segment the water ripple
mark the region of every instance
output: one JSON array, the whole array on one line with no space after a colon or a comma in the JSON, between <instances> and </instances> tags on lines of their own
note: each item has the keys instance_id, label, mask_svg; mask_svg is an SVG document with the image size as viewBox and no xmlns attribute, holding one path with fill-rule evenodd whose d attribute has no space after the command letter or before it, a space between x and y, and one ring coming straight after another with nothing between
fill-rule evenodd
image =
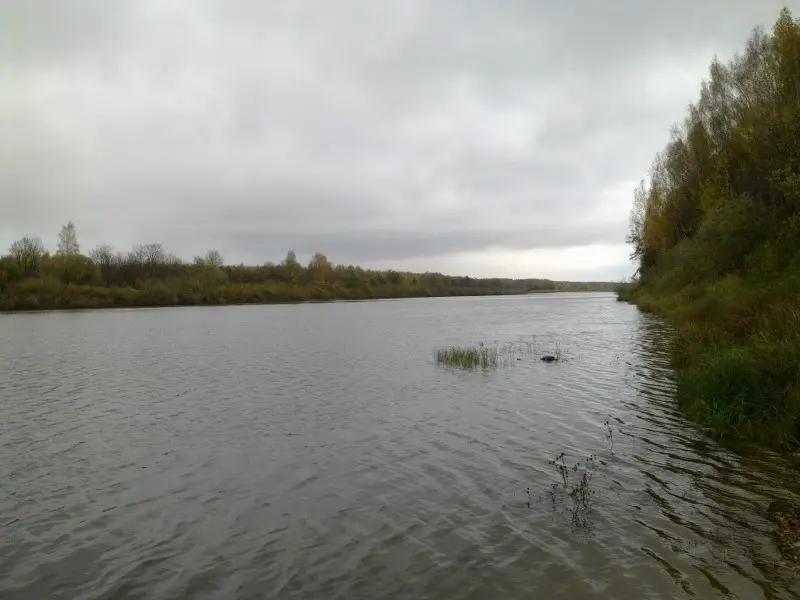
<instances>
[{"instance_id":1,"label":"water ripple","mask_svg":"<svg viewBox=\"0 0 800 600\"><path fill-rule=\"evenodd\" d=\"M604 294L560 294L505 298L461 298L292 306L100 311L0 316L0 501L0 598L532 598L798 598L798 583L781 565L766 507L773 498L797 495L798 478L781 457L753 449L737 455L701 436L674 405L674 383L664 347L670 332L658 321ZM440 345L519 341L522 335L534 352L509 368L492 372L441 370L432 364L431 351ZM563 451L570 488L587 472L586 502L564 490L554 459ZM552 350L557 342L569 360L542 364L535 353Z\"/></svg>"}]
</instances>

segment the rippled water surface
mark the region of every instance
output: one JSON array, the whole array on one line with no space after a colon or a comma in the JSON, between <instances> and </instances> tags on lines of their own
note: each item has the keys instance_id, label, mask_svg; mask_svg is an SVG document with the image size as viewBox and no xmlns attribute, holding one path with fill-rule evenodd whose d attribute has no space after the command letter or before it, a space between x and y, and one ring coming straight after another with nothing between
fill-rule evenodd
<instances>
[{"instance_id":1,"label":"rippled water surface","mask_svg":"<svg viewBox=\"0 0 800 600\"><path fill-rule=\"evenodd\" d=\"M734 454L706 439L676 411L670 370L661 349L667 332L657 321L606 294L556 294L519 297L437 299L274 306L101 311L0 315L0 598L476 598L795 598L800 588L782 563L765 510L771 498L793 496L797 478L781 458L767 453ZM432 352L441 345L517 342L521 360L494 371L465 371L435 366ZM549 364L538 361L539 353L555 351L556 341L566 360Z\"/></svg>"}]
</instances>

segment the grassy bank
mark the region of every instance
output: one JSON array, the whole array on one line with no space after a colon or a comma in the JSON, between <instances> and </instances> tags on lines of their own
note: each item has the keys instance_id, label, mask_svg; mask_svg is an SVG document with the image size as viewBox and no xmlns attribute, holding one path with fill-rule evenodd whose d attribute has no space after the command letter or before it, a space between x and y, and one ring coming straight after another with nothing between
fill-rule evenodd
<instances>
[{"instance_id":1,"label":"grassy bank","mask_svg":"<svg viewBox=\"0 0 800 600\"><path fill-rule=\"evenodd\" d=\"M167 283L158 281L147 282L138 287L111 287L63 283L51 280L29 280L23 285L16 286L10 293L0 294L0 311L50 310L67 309L217 305L261 304L340 300L358 300L425 297L496 295L512 294L521 292L464 287L434 287L381 284L353 288L330 282L321 282L304 285L295 285L278 282L259 284L226 284L204 287L182 282Z\"/></svg>"},{"instance_id":2,"label":"grassy bank","mask_svg":"<svg viewBox=\"0 0 800 600\"><path fill-rule=\"evenodd\" d=\"M787 277L769 281L728 276L706 286L688 286L679 290L653 291L657 284L652 279L623 291L619 298L635 302L641 309L665 316L676 328L675 338L669 341L676 370L678 399L689 417L702 424L713 437L753 440L780 448L795 446L799 432L795 422L800 409L800 280ZM657 281L668 288L669 279Z\"/></svg>"},{"instance_id":3,"label":"grassy bank","mask_svg":"<svg viewBox=\"0 0 800 600\"><path fill-rule=\"evenodd\" d=\"M654 164L648 180L635 190L629 239L640 267L637 281L619 289L619 298L666 317L676 327L675 339L670 341L677 370L679 400L689 416L700 423L714 436L753 440L783 448L797 444L800 409L800 83L800 23L784 9L770 33L755 29L743 53L724 65L714 60L697 102Z\"/></svg>"}]
</instances>

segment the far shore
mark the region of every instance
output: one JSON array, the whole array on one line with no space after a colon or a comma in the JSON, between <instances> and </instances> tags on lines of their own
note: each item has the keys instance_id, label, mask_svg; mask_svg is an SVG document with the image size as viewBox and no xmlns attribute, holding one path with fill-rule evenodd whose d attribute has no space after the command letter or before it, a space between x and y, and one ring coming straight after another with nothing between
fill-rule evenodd
<instances>
[{"instance_id":1,"label":"far shore","mask_svg":"<svg viewBox=\"0 0 800 600\"><path fill-rule=\"evenodd\" d=\"M326 304L332 303L393 301L432 298L465 298L515 296L576 293L613 293L607 290L590 290L536 290L519 293L505 293L489 294L485 293L469 294L439 294L377 297L361 298L320 298L289 300L271 300L213 303L154 303L121 304L94 306L87 305L57 306L35 306L29 305L17 308L0 308L0 315L7 315L25 313L66 312L81 312L98 310L171 308L210 307L289 305Z\"/></svg>"}]
</instances>

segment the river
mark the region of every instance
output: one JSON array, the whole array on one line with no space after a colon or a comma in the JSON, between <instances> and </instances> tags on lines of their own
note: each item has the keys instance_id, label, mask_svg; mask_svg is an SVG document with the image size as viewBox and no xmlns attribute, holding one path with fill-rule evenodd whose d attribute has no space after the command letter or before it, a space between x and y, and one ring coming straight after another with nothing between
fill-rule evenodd
<instances>
[{"instance_id":1,"label":"river","mask_svg":"<svg viewBox=\"0 0 800 600\"><path fill-rule=\"evenodd\" d=\"M422 299L291 305L120 310L0 315L0 599L226 598L639 599L652 598L798 598L800 589L777 549L766 508L772 498L797 494L797 474L783 458L765 451L731 452L704 436L678 412L664 344L669 333L659 321L603 292L499 297ZM465 370L435 365L432 353L438 346L513 343L520 359L491 370ZM544 364L538 357L558 344L562 361Z\"/></svg>"}]
</instances>

